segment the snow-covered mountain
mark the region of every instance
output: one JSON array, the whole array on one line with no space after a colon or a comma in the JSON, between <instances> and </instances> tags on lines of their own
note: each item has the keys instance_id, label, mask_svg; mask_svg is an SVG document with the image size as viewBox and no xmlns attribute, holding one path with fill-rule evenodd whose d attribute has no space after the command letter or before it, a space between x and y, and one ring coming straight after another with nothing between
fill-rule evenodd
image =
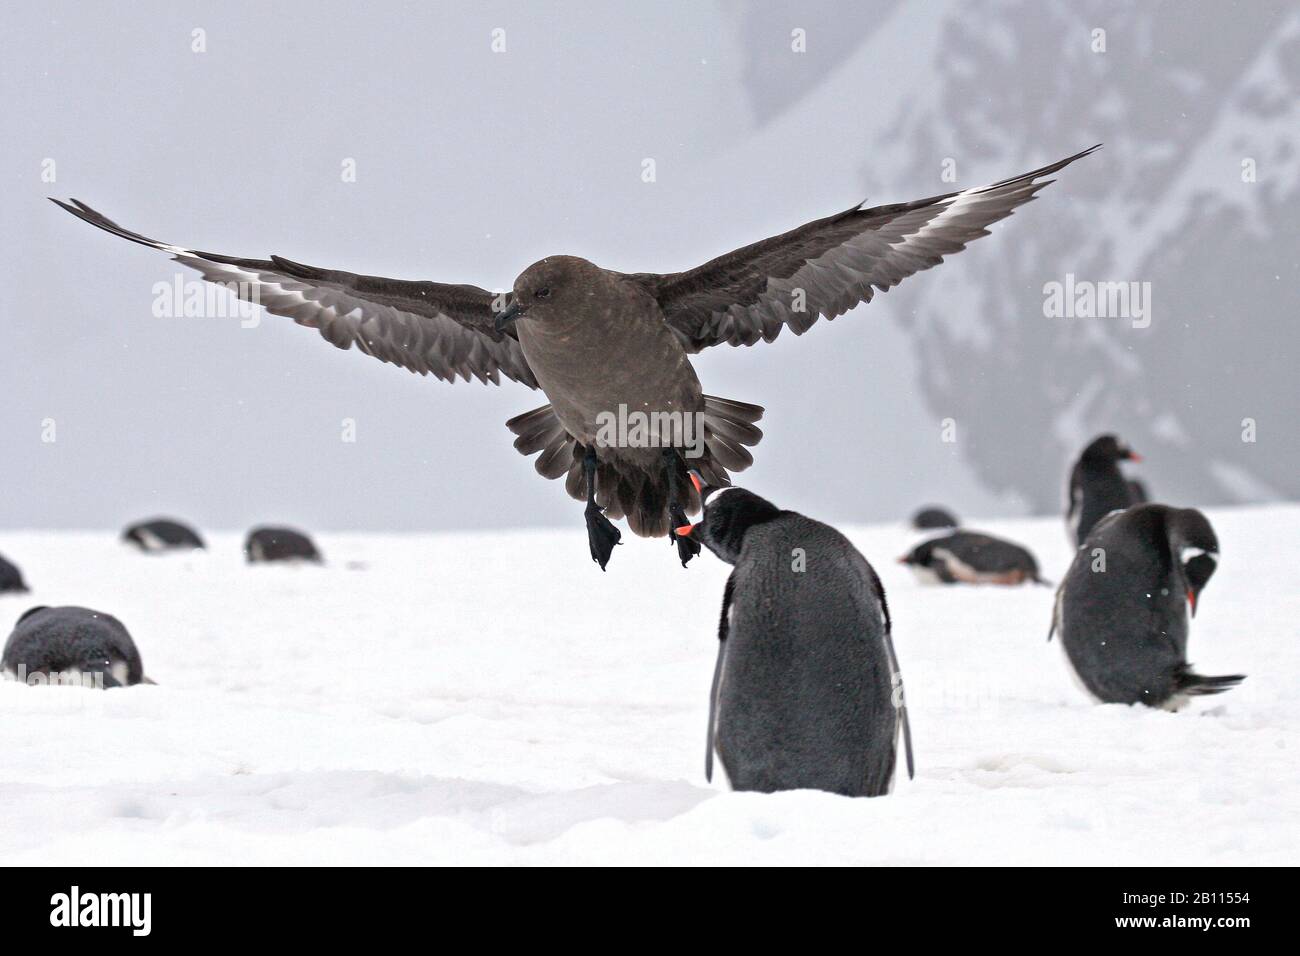
<instances>
[{"instance_id":1,"label":"snow-covered mountain","mask_svg":"<svg viewBox=\"0 0 1300 956\"><path fill-rule=\"evenodd\" d=\"M851 57L815 56L818 31L830 22L862 23L867 8L852 2L819 9L803 60L763 47L764 77L748 79L761 138L797 135L816 123L862 116L870 140L859 175L882 201L914 195L917 169L935 175L935 192L987 182L989 170L1012 174L1099 141L1105 149L1063 174L1034 207L993 228L996 236L945 264L939 272L892 291L888 309L913 343L925 405L934 418L956 420L958 453L990 491L1041 512L1060 509L1063 465L1094 433L1114 429L1147 455L1142 471L1160 498L1197 503L1262 500L1300 495L1300 390L1294 385L1300 318L1300 13L1291 3L1046 4L1024 0L937 5L880 4ZM1072 317L1045 316L1046 285L1136 282L1150 297L1148 316ZM820 65L817 84L803 80L801 99L778 112L762 107L810 62ZM745 30L808 21L792 8L744 13ZM951 186L938 180L942 168L956 170Z\"/></svg>"}]
</instances>

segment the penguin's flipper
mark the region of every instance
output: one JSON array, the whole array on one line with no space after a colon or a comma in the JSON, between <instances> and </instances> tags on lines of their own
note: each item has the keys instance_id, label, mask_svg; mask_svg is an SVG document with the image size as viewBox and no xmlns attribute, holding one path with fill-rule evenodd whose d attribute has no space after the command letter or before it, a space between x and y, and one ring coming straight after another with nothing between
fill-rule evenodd
<instances>
[{"instance_id":1,"label":"penguin's flipper","mask_svg":"<svg viewBox=\"0 0 1300 956\"><path fill-rule=\"evenodd\" d=\"M718 653L711 685L707 731L706 754L706 780L711 783L715 737L717 701L723 665L725 645L729 629L729 614L733 597L735 572L733 571L726 582L718 633Z\"/></svg>"},{"instance_id":2,"label":"penguin's flipper","mask_svg":"<svg viewBox=\"0 0 1300 956\"><path fill-rule=\"evenodd\" d=\"M891 630L885 630L885 642L892 674L894 679L892 683L898 696L897 708L902 729L909 780L914 778L914 761L911 731L901 673L892 640Z\"/></svg>"},{"instance_id":3,"label":"penguin's flipper","mask_svg":"<svg viewBox=\"0 0 1300 956\"><path fill-rule=\"evenodd\" d=\"M914 762L912 738L910 727L910 721L905 704L901 709L901 714L906 758L909 780L914 779Z\"/></svg>"},{"instance_id":4,"label":"penguin's flipper","mask_svg":"<svg viewBox=\"0 0 1300 956\"><path fill-rule=\"evenodd\" d=\"M869 582L880 603L885 642L891 674L891 694L896 693L900 696L897 708L902 728L909 779L914 779L914 764L910 724L906 704L901 672L892 640L892 620L883 585L873 567L868 562L867 567Z\"/></svg>"},{"instance_id":5,"label":"penguin's flipper","mask_svg":"<svg viewBox=\"0 0 1300 956\"><path fill-rule=\"evenodd\" d=\"M1064 580L1058 588L1053 608L1053 612L1047 640L1050 643L1059 623L1061 610L1061 606L1064 590Z\"/></svg>"}]
</instances>

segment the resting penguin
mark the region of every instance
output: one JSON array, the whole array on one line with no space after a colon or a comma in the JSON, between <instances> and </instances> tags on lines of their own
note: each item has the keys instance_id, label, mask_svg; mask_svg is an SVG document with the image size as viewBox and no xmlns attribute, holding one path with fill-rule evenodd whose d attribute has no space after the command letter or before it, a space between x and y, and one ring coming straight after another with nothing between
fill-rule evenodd
<instances>
[{"instance_id":1,"label":"resting penguin","mask_svg":"<svg viewBox=\"0 0 1300 956\"><path fill-rule=\"evenodd\" d=\"M867 560L834 528L780 508L744 489L710 489L694 471L690 476L705 505L700 521L674 530L703 544L734 569L725 588L707 734L706 774L711 781L714 748L734 789L765 792L810 788L851 796L875 796L889 792L894 776L900 724L904 738L909 776L913 773L911 742L883 587Z\"/></svg>"},{"instance_id":2,"label":"resting penguin","mask_svg":"<svg viewBox=\"0 0 1300 956\"><path fill-rule=\"evenodd\" d=\"M1176 710L1191 696L1221 693L1243 681L1244 675L1205 677L1194 673L1186 657L1190 611L1194 616L1199 598L1218 560L1218 542L1211 525L1199 511L1149 503L1136 506L1100 521L1077 554L1059 589L1049 638L1058 632L1073 669L1089 693L1102 702L1139 703Z\"/></svg>"},{"instance_id":3,"label":"resting penguin","mask_svg":"<svg viewBox=\"0 0 1300 956\"><path fill-rule=\"evenodd\" d=\"M922 509L915 513L912 519L912 527L917 530L927 530L949 528L955 528L959 526L957 518L949 511L943 508L935 506L931 506Z\"/></svg>"},{"instance_id":4,"label":"resting penguin","mask_svg":"<svg viewBox=\"0 0 1300 956\"><path fill-rule=\"evenodd\" d=\"M190 527L174 520L163 518L155 518L130 525L124 531L122 536L123 540L137 546L144 552L160 552L170 550L185 550L204 549L205 545L200 536Z\"/></svg>"},{"instance_id":5,"label":"resting penguin","mask_svg":"<svg viewBox=\"0 0 1300 956\"><path fill-rule=\"evenodd\" d=\"M25 593L29 590L23 579L20 570L2 556L0 556L0 593Z\"/></svg>"},{"instance_id":6,"label":"resting penguin","mask_svg":"<svg viewBox=\"0 0 1300 956\"><path fill-rule=\"evenodd\" d=\"M284 561L303 561L320 562L322 558L315 545L307 535L292 529L280 527L259 527L250 531L245 542L244 551L249 563Z\"/></svg>"},{"instance_id":7,"label":"resting penguin","mask_svg":"<svg viewBox=\"0 0 1300 956\"><path fill-rule=\"evenodd\" d=\"M30 684L69 683L110 688L151 682L144 675L140 654L125 627L112 615L77 606L45 607L31 608L21 616L5 645L0 666L9 677Z\"/></svg>"},{"instance_id":8,"label":"resting penguin","mask_svg":"<svg viewBox=\"0 0 1300 956\"><path fill-rule=\"evenodd\" d=\"M1113 435L1107 434L1096 438L1085 448L1071 471L1067 512L1067 524L1076 544L1082 545L1093 526L1103 517L1113 511L1129 507L1134 501L1130 488L1118 465L1120 460L1141 461L1141 457Z\"/></svg>"},{"instance_id":9,"label":"resting penguin","mask_svg":"<svg viewBox=\"0 0 1300 956\"><path fill-rule=\"evenodd\" d=\"M924 541L898 561L911 567L920 579L928 583L958 583L1016 585L1029 581L1044 584L1049 583L1040 578L1037 562L1031 553L1020 545L982 533L961 531Z\"/></svg>"}]
</instances>

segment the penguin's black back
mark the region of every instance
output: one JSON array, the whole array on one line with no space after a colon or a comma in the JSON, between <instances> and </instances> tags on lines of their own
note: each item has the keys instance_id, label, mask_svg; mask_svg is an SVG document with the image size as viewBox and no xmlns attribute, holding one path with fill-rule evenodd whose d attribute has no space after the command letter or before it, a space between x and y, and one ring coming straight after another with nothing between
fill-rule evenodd
<instances>
[{"instance_id":1,"label":"penguin's black back","mask_svg":"<svg viewBox=\"0 0 1300 956\"><path fill-rule=\"evenodd\" d=\"M0 555L0 593L24 593L28 590L20 571L17 567Z\"/></svg>"},{"instance_id":2,"label":"penguin's black back","mask_svg":"<svg viewBox=\"0 0 1300 956\"><path fill-rule=\"evenodd\" d=\"M42 674L78 672L85 674L103 673L105 687L137 684L145 680L141 657L129 633L119 620L108 614L77 606L32 608L20 618L5 645L0 666L9 673Z\"/></svg>"},{"instance_id":3,"label":"penguin's black back","mask_svg":"<svg viewBox=\"0 0 1300 956\"><path fill-rule=\"evenodd\" d=\"M1150 504L1133 507L1098 524L1076 555L1058 590L1054 628L1078 677L1091 694L1103 702L1161 705L1171 701L1186 685L1188 674L1186 655L1189 626L1185 586L1179 581L1166 525L1171 508ZM1103 556L1105 570L1093 570Z\"/></svg>"},{"instance_id":4,"label":"penguin's black back","mask_svg":"<svg viewBox=\"0 0 1300 956\"><path fill-rule=\"evenodd\" d=\"M244 548L247 560L251 562L267 562L293 560L320 561L321 555L311 539L305 534L293 529L281 527L260 527L249 531Z\"/></svg>"},{"instance_id":5,"label":"penguin's black back","mask_svg":"<svg viewBox=\"0 0 1300 956\"><path fill-rule=\"evenodd\" d=\"M721 653L716 709L716 748L733 788L766 792L811 787L847 795L876 795L888 792L894 774L899 717L892 700L892 670L887 641L887 613L875 573L854 546L833 528L789 511L748 530L733 574L729 622ZM801 554L806 569L793 570Z\"/></svg>"},{"instance_id":6,"label":"penguin's black back","mask_svg":"<svg viewBox=\"0 0 1300 956\"><path fill-rule=\"evenodd\" d=\"M1092 528L1111 511L1127 509L1133 502L1132 492L1116 461L1090 458L1085 456L1076 463L1071 473L1069 518L1074 524L1074 535L1076 544L1083 544Z\"/></svg>"},{"instance_id":7,"label":"penguin's black back","mask_svg":"<svg viewBox=\"0 0 1300 956\"><path fill-rule=\"evenodd\" d=\"M176 520L165 518L156 518L131 524L123 532L123 539L139 546L142 550L151 551L174 549L205 549L205 543L194 529Z\"/></svg>"}]
</instances>

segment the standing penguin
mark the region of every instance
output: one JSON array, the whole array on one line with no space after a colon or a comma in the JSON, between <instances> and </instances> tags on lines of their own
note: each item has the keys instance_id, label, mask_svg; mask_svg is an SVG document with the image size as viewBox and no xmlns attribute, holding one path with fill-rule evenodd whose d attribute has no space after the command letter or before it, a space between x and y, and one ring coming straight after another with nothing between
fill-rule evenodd
<instances>
[{"instance_id":1,"label":"standing penguin","mask_svg":"<svg viewBox=\"0 0 1300 956\"><path fill-rule=\"evenodd\" d=\"M1219 545L1211 525L1200 511L1149 504L1136 506L1100 521L1077 554L1058 591L1051 633L1059 633L1071 665L1087 690L1101 702L1137 703L1177 710L1191 696L1221 693L1243 681L1244 675L1206 677L1193 673L1186 654L1190 612L1194 616L1200 594L1216 568Z\"/></svg>"},{"instance_id":2,"label":"standing penguin","mask_svg":"<svg viewBox=\"0 0 1300 956\"><path fill-rule=\"evenodd\" d=\"M27 684L70 683L110 688L152 682L145 677L140 655L129 633L119 620L108 614L76 606L48 607L31 608L20 617L5 645L0 667L6 674Z\"/></svg>"},{"instance_id":3,"label":"standing penguin","mask_svg":"<svg viewBox=\"0 0 1300 956\"><path fill-rule=\"evenodd\" d=\"M18 567L0 555L0 593L25 593L29 590Z\"/></svg>"},{"instance_id":4,"label":"standing penguin","mask_svg":"<svg viewBox=\"0 0 1300 956\"><path fill-rule=\"evenodd\" d=\"M706 506L699 522L675 530L701 543L734 569L726 584L719 633L719 651L711 690L706 773L711 780L713 752L716 748L733 789L764 792L810 788L852 796L875 796L889 792L894 776L900 723L910 777L913 772L911 741L883 587L871 566L844 536L829 526L775 506L743 488L706 488L696 472L690 476Z\"/></svg>"},{"instance_id":5,"label":"standing penguin","mask_svg":"<svg viewBox=\"0 0 1300 956\"><path fill-rule=\"evenodd\" d=\"M1141 456L1135 453L1114 435L1106 434L1096 438L1085 448L1071 471L1067 512L1067 525L1077 545L1082 545L1093 527L1100 519L1112 511L1125 509L1134 503L1133 495L1117 463L1122 460L1141 461Z\"/></svg>"}]
</instances>

